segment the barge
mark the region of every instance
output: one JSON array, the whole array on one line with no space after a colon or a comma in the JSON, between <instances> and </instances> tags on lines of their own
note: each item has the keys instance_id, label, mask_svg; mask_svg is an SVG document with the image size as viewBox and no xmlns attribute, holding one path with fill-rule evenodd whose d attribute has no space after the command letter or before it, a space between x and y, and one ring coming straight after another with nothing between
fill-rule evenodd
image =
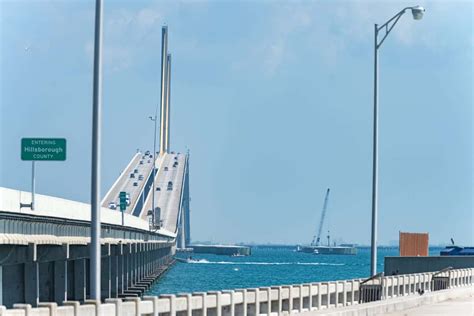
<instances>
[{"instance_id":1,"label":"barge","mask_svg":"<svg viewBox=\"0 0 474 316\"><path fill-rule=\"evenodd\" d=\"M298 249L299 252L310 253L317 255L356 255L357 253L357 248L351 245L329 246L319 246L311 245L309 246L298 246L297 251Z\"/></svg>"}]
</instances>

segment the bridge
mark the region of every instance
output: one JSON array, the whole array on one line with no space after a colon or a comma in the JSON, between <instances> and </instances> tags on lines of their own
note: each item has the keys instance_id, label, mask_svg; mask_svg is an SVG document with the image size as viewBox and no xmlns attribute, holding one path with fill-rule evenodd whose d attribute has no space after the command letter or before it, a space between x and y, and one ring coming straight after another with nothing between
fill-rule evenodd
<instances>
[{"instance_id":1,"label":"bridge","mask_svg":"<svg viewBox=\"0 0 474 316\"><path fill-rule=\"evenodd\" d=\"M101 286L98 290L101 300L123 297L140 297L172 262L177 248L185 248L190 242L189 169L189 153L176 153L170 150L170 92L171 58L167 51L167 28L163 27L162 49L162 79L159 142L159 150L136 152L100 202L100 280ZM70 301L85 302L97 289L91 289L91 281L96 274L91 272L91 264L95 259L91 257L92 249L98 245L92 242L91 219L95 205L38 194L33 198L32 193L6 188L0 188L0 305L11 309L16 303L36 307L42 302L55 302L59 304ZM126 205L119 210L121 192L125 193ZM158 108L154 120L157 124Z\"/></svg>"},{"instance_id":2,"label":"bridge","mask_svg":"<svg viewBox=\"0 0 474 316\"><path fill-rule=\"evenodd\" d=\"M157 157L155 164L157 169L156 178L155 205L160 208L158 226L152 227L150 215L152 195L153 157L137 152L103 199L101 213L102 283L101 294L102 299L141 295L171 262L177 248L186 246L190 243L189 226L189 181L188 154L163 153ZM36 306L43 301L58 302L74 300L85 302L89 293L90 204L37 194L35 200L35 210L20 208L20 204L29 202L31 193L0 187L0 295L0 305L11 307L18 302ZM117 202L120 191L128 192L131 201L122 216L121 210L108 208L110 202Z\"/></svg>"},{"instance_id":3,"label":"bridge","mask_svg":"<svg viewBox=\"0 0 474 316\"><path fill-rule=\"evenodd\" d=\"M119 192L126 192L129 196L129 202L126 207L125 212L149 223L151 229L153 225L150 212L153 208L153 204L159 211L159 220L156 220L156 232L163 235L177 237L180 242L180 247L184 248L189 242L189 196L189 187L188 154L174 153L165 153L157 157L155 163L155 173L153 173L153 156L150 152L144 153L139 152L134 155L129 163L109 190L102 201L102 208L108 208L112 202L115 209L119 204ZM155 191L153 195L153 178L155 174ZM181 208L185 210L184 214L180 212Z\"/></svg>"}]
</instances>

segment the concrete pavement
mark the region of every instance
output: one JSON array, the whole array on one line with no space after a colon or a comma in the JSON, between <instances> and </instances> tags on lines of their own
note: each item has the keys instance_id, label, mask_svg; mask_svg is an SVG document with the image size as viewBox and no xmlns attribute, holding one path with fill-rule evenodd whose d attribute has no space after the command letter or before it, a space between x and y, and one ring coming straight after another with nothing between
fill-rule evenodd
<instances>
[{"instance_id":1,"label":"concrete pavement","mask_svg":"<svg viewBox=\"0 0 474 316\"><path fill-rule=\"evenodd\" d=\"M109 202L115 202L117 205L117 210L119 210L119 194L122 190L130 194L130 204L125 211L127 213L131 213L137 203L146 181L152 171L153 161L152 155L146 155L142 153L137 153L132 159L128 166L124 170L108 192L102 201L102 207L108 207ZM139 175L143 175L143 180L139 180ZM131 178L131 174L134 174L134 178ZM137 182L137 186L133 185Z\"/></svg>"},{"instance_id":2,"label":"concrete pavement","mask_svg":"<svg viewBox=\"0 0 474 316\"><path fill-rule=\"evenodd\" d=\"M155 186L161 190L155 192L155 205L161 208L161 218L163 222L163 229L171 233L176 232L177 226L177 218L180 205L181 191L183 182L185 161L185 155L181 154L165 154L162 158L159 170L156 176L155 182ZM142 212L141 218L147 220L147 211L152 208L151 194L150 193ZM172 184L172 189L168 190L167 186L170 181ZM177 164L174 168L173 166L177 161Z\"/></svg>"},{"instance_id":3,"label":"concrete pavement","mask_svg":"<svg viewBox=\"0 0 474 316\"><path fill-rule=\"evenodd\" d=\"M440 291L428 292L423 295L414 294L412 295L402 296L374 302L354 305L332 309L312 311L301 313L308 316L318 315L335 316L415 316L441 315L446 316L452 315L459 316L474 316L474 284L469 286L462 286Z\"/></svg>"},{"instance_id":4,"label":"concrete pavement","mask_svg":"<svg viewBox=\"0 0 474 316\"><path fill-rule=\"evenodd\" d=\"M474 315L474 299L473 295L468 297L464 297L449 299L445 301L429 305L421 306L414 308L408 309L403 311L399 311L390 313L385 313L382 315L389 316L431 316L440 315L472 316Z\"/></svg>"}]
</instances>

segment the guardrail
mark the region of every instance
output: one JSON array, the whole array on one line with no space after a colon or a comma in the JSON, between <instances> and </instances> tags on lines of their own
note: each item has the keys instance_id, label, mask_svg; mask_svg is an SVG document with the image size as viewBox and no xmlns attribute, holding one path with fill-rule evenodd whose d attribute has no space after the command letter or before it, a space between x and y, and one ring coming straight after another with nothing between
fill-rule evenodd
<instances>
[{"instance_id":1,"label":"guardrail","mask_svg":"<svg viewBox=\"0 0 474 316\"><path fill-rule=\"evenodd\" d=\"M0 211L11 214L15 216L20 214L24 215L41 216L52 218L90 222L90 204L39 194L35 194L35 210L20 208L20 204L30 203L30 196L29 192L21 191L0 187ZM122 225L122 212L101 207L101 223L120 226ZM124 225L128 228L134 228L149 231L148 222L130 214L124 214Z\"/></svg>"},{"instance_id":2,"label":"guardrail","mask_svg":"<svg viewBox=\"0 0 474 316\"><path fill-rule=\"evenodd\" d=\"M27 214L4 212L0 211L0 232L3 234L42 235L64 236L73 237L90 237L90 221L74 220L70 219L45 216L40 216ZM132 239L141 240L172 241L173 237L166 236L153 232L133 227L105 223L101 223L101 234L102 238Z\"/></svg>"},{"instance_id":3,"label":"guardrail","mask_svg":"<svg viewBox=\"0 0 474 316\"><path fill-rule=\"evenodd\" d=\"M67 316L72 315L152 315L167 314L174 316L178 313L182 315L221 316L233 315L251 316L275 313L296 313L363 304L359 303L360 287L364 280L359 279L327 282L246 289L240 289L225 291L201 292L189 294L167 295L140 298L108 299L102 304L95 301L85 301L82 305L78 302L65 302L63 306L58 306L54 303L40 303L40 307L36 308L23 304L15 305L15 309L5 310L0 308L0 315L62 315ZM383 285L381 300L387 300L396 297L412 295L419 295L419 290L429 291L434 272L382 277L381 281ZM468 286L474 285L474 269L459 269L449 271L449 288Z\"/></svg>"},{"instance_id":4,"label":"guardrail","mask_svg":"<svg viewBox=\"0 0 474 316\"><path fill-rule=\"evenodd\" d=\"M452 267L448 267L444 269L443 269L438 272L435 273L432 277L432 282L431 287L432 291L435 291L447 289L449 286L450 274L450 270L452 270Z\"/></svg>"},{"instance_id":5,"label":"guardrail","mask_svg":"<svg viewBox=\"0 0 474 316\"><path fill-rule=\"evenodd\" d=\"M380 300L382 296L383 286L383 272L375 275L360 283L360 288L359 303L363 303L375 301Z\"/></svg>"},{"instance_id":6,"label":"guardrail","mask_svg":"<svg viewBox=\"0 0 474 316\"><path fill-rule=\"evenodd\" d=\"M19 206L22 201L25 192L0 187L0 233L9 234L44 235L90 237L90 205L84 203L48 196L37 194L35 203L36 207L35 211L27 209L20 209ZM149 240L172 241L175 237L162 234L158 232L153 232L149 230L148 222L130 214L124 214L124 225L122 225L122 216L121 212L112 210L105 208L101 208L101 236L104 238L117 238L126 239Z\"/></svg>"}]
</instances>

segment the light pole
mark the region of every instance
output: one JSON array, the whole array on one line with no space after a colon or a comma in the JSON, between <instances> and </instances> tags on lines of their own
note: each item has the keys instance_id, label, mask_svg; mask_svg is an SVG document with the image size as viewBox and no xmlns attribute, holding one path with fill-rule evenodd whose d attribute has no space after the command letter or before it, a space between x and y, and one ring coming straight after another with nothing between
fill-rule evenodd
<instances>
[{"instance_id":1,"label":"light pole","mask_svg":"<svg viewBox=\"0 0 474 316\"><path fill-rule=\"evenodd\" d=\"M374 104L373 137L373 160L372 195L372 204L371 249L371 274L372 276L376 274L377 266L377 208L378 164L377 142L378 134L378 50L388 35L400 18L407 10L411 10L414 20L421 20L426 9L420 6L415 6L413 7L407 7L399 12L385 23L379 27L376 23L375 25L374 48ZM378 33L384 29L385 33L379 43L378 39Z\"/></svg>"},{"instance_id":2,"label":"light pole","mask_svg":"<svg viewBox=\"0 0 474 316\"><path fill-rule=\"evenodd\" d=\"M93 87L92 148L91 185L91 233L90 256L90 299L100 301L101 297L101 257L100 238L101 228L100 205L100 160L101 138L101 114L102 92L102 23L103 9L102 0L96 0L95 5L95 24L94 47Z\"/></svg>"},{"instance_id":3,"label":"light pole","mask_svg":"<svg viewBox=\"0 0 474 316\"><path fill-rule=\"evenodd\" d=\"M157 116L158 106L157 104L154 117L150 116L148 118L154 122L154 131L153 152L153 179L152 184L153 182L152 191L153 189L152 198L152 228L154 228L155 224L154 211L155 213L155 194L156 188L155 188L156 168L156 160L155 162L156 156L156 142L157 122Z\"/></svg>"}]
</instances>

